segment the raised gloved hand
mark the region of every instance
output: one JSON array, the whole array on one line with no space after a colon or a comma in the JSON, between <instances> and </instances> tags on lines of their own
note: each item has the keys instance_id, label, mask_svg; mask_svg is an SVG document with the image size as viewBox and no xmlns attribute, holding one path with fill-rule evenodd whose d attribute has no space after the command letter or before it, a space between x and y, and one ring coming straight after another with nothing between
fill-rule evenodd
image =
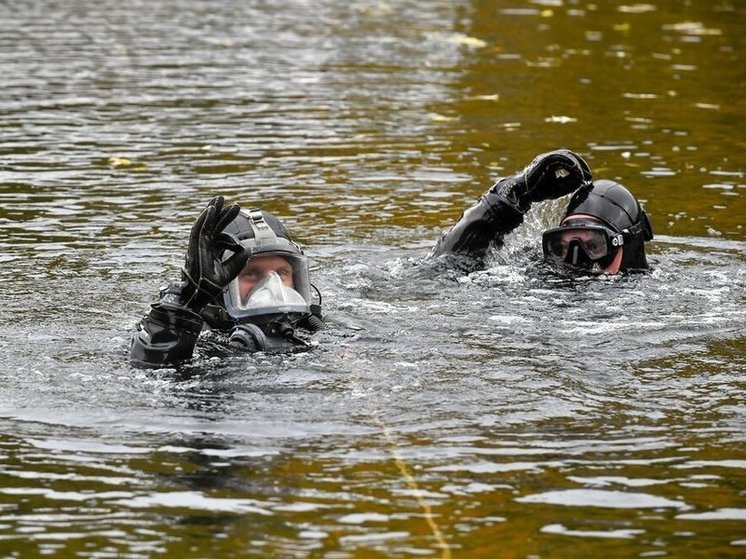
<instances>
[{"instance_id":1,"label":"raised gloved hand","mask_svg":"<svg viewBox=\"0 0 746 559\"><path fill-rule=\"evenodd\" d=\"M224 198L219 196L212 199L194 223L190 235L189 244L182 273L183 285L180 299L182 304L191 310L198 313L222 293L225 288L239 273L248 259L248 251L232 236L222 231L238 214L241 208L235 203L224 208ZM220 262L225 250L229 250L235 252L227 260Z\"/></svg>"},{"instance_id":2,"label":"raised gloved hand","mask_svg":"<svg viewBox=\"0 0 746 559\"><path fill-rule=\"evenodd\" d=\"M497 184L495 188L498 196L521 212L525 212L533 202L559 198L574 191L591 180L592 176L589 166L580 156L567 149L561 149L539 155L520 173Z\"/></svg>"}]
</instances>

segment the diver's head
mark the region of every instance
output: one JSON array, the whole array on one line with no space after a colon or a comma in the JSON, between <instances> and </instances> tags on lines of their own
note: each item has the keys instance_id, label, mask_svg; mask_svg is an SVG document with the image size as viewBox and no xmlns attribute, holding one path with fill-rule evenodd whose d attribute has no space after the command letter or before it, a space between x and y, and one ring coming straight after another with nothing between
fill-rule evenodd
<instances>
[{"instance_id":1,"label":"diver's head","mask_svg":"<svg viewBox=\"0 0 746 559\"><path fill-rule=\"evenodd\" d=\"M597 273L613 274L648 268L643 242L653 239L653 232L647 216L634 196L621 184L608 180L601 180L577 190L571 199L559 227L545 231L543 235L543 251L547 259L569 267Z\"/></svg>"},{"instance_id":2,"label":"diver's head","mask_svg":"<svg viewBox=\"0 0 746 559\"><path fill-rule=\"evenodd\" d=\"M230 318L236 323L265 323L282 316L302 316L311 313L312 296L308 270L308 263L299 246L292 242L287 230L273 214L259 210L242 211L223 231L234 236L242 246L248 249L249 257L242 271L229 285L223 296L223 303Z\"/></svg>"}]
</instances>

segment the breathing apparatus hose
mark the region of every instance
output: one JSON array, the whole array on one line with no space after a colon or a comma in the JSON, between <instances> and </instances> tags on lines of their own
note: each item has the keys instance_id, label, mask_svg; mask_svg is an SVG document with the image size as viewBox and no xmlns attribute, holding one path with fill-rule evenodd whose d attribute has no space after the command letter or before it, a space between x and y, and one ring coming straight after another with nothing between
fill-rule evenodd
<instances>
[{"instance_id":1,"label":"breathing apparatus hose","mask_svg":"<svg viewBox=\"0 0 746 559\"><path fill-rule=\"evenodd\" d=\"M299 322L299 326L304 328L311 332L316 332L320 330L324 327L324 323L321 317L314 314L311 314L306 316Z\"/></svg>"}]
</instances>

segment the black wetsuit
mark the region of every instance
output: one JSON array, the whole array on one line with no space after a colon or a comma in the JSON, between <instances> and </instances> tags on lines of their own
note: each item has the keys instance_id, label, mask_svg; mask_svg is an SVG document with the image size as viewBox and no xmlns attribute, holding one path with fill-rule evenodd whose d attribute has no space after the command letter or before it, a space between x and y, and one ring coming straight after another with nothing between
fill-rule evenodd
<instances>
[{"instance_id":1,"label":"black wetsuit","mask_svg":"<svg viewBox=\"0 0 746 559\"><path fill-rule=\"evenodd\" d=\"M578 155L568 149L559 149L536 156L530 164L519 173L500 180L484 193L478 202L464 212L458 221L440 240L431 255L462 271L467 272L483 268L490 248L502 246L504 236L519 226L533 203L560 198L590 183L592 175L587 163Z\"/></svg>"},{"instance_id":2,"label":"black wetsuit","mask_svg":"<svg viewBox=\"0 0 746 559\"><path fill-rule=\"evenodd\" d=\"M223 196L216 196L209 201L192 226L181 282L173 282L161 292L159 301L152 305L148 314L139 322L131 344L130 357L132 365L143 367L173 366L191 358L202 330L212 330L212 346L229 347L241 351L286 352L309 347L307 342L296 334L296 327L305 332L315 332L323 327L320 304L307 303L307 307L278 300L278 305L261 307L262 314L243 314L241 309L236 310L226 297L226 307L222 303L227 287L236 280L252 258L270 255L282 258L291 268L294 261L299 268L293 268L293 282L300 282L307 299L311 289L307 273L307 265L300 247L292 242L286 229L274 215L259 209L242 211L237 204L226 204Z\"/></svg>"},{"instance_id":3,"label":"black wetsuit","mask_svg":"<svg viewBox=\"0 0 746 559\"><path fill-rule=\"evenodd\" d=\"M228 331L233 325L223 308L213 305L207 305L199 315L180 303L181 283L173 282L161 292L159 301L153 304L149 313L139 322L131 344L130 359L133 364L142 367L167 367L191 358L198 338L203 329L212 329Z\"/></svg>"},{"instance_id":4,"label":"black wetsuit","mask_svg":"<svg viewBox=\"0 0 746 559\"><path fill-rule=\"evenodd\" d=\"M521 204L517 199L500 195L497 191L506 192L503 186L509 186L513 176L498 182L481 196L478 202L464 212L454 226L438 241L431 255L446 262L448 266L464 272L469 272L484 267L486 258L490 249L502 247L504 236L519 226L523 221L525 211L529 208L526 203Z\"/></svg>"},{"instance_id":5,"label":"black wetsuit","mask_svg":"<svg viewBox=\"0 0 746 559\"><path fill-rule=\"evenodd\" d=\"M266 317L263 325L239 323L231 318L224 307L216 304L207 304L199 314L180 303L183 283L174 281L161 291L159 301L151 305L150 311L137 325L130 349L130 360L133 365L146 368L170 367L191 359L199 338L201 348L207 355L224 356L229 354L261 351L286 353L307 349L310 345L302 336L314 333L324 327L320 305L310 305L310 314L279 314Z\"/></svg>"}]
</instances>

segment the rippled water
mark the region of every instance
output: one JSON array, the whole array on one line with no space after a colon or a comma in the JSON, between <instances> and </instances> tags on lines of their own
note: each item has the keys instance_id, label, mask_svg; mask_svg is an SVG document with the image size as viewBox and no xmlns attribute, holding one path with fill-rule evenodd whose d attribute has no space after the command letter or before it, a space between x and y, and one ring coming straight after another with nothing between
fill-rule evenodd
<instances>
[{"instance_id":1,"label":"rippled water","mask_svg":"<svg viewBox=\"0 0 746 559\"><path fill-rule=\"evenodd\" d=\"M4 557L542 557L741 557L746 545L745 365L744 116L743 42L746 14L740 2L425 1L421 2L316 1L0 2L0 263L0 329L0 554ZM142 372L127 365L130 332L161 286L179 270L191 221L214 192L280 214L314 261L313 276L334 326L320 335L314 352L289 356L238 356L220 361L201 356L185 369ZM656 228L650 275L569 281L540 266L539 231L558 219L561 203L548 203L533 213L486 270L465 277L436 270L423 259L438 236L499 174L514 172L540 151L569 146L585 156L598 177L621 179L643 200Z\"/></svg>"}]
</instances>

